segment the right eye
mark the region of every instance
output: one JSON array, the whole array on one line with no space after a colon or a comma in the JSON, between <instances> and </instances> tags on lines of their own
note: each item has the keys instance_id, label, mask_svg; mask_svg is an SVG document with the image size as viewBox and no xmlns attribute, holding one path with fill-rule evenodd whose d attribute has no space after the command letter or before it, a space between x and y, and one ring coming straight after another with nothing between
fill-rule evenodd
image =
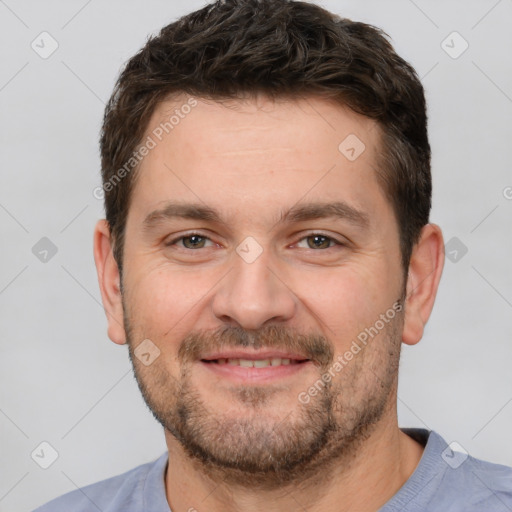
<instances>
[{"instance_id":1,"label":"right eye","mask_svg":"<svg viewBox=\"0 0 512 512\"><path fill-rule=\"evenodd\" d=\"M200 249L205 247L205 242L208 241L212 242L209 238L198 233L189 233L173 239L166 244L166 246L172 246L181 241L183 248L191 250Z\"/></svg>"}]
</instances>

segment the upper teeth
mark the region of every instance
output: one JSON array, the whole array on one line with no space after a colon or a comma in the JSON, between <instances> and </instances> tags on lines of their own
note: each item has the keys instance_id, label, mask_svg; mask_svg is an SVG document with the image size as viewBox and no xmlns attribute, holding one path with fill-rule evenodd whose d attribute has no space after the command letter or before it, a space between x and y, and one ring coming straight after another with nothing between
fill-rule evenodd
<instances>
[{"instance_id":1,"label":"upper teeth","mask_svg":"<svg viewBox=\"0 0 512 512\"><path fill-rule=\"evenodd\" d=\"M296 364L297 361L284 358L276 358L255 360L239 359L230 359L222 358L215 361L220 364L227 364L240 366L245 367L252 367L261 368L269 366L274 366Z\"/></svg>"}]
</instances>

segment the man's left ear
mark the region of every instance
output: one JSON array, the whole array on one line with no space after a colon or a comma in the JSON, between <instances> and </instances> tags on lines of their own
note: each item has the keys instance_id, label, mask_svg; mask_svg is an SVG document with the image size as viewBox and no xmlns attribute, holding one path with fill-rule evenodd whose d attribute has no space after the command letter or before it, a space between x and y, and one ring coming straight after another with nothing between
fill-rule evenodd
<instances>
[{"instance_id":1,"label":"man's left ear","mask_svg":"<svg viewBox=\"0 0 512 512\"><path fill-rule=\"evenodd\" d=\"M409 264L405 304L405 314L402 341L410 346L419 342L423 335L424 327L428 320L432 311L444 264L444 242L440 227L434 224L427 224L422 229L419 241L414 246Z\"/></svg>"}]
</instances>

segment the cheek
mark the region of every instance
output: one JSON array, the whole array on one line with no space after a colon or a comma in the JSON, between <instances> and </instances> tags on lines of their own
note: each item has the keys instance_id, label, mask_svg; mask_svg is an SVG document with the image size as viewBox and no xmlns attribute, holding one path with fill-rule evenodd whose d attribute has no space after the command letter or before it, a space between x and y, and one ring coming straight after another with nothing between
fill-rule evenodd
<instances>
[{"instance_id":1,"label":"cheek","mask_svg":"<svg viewBox=\"0 0 512 512\"><path fill-rule=\"evenodd\" d=\"M313 315L319 329L328 337L338 350L343 350L357 334L376 321L381 313L390 308L396 299L393 295L394 286L387 279L388 272L371 268L367 265L362 264L343 268L333 268L320 271L303 272L295 281L297 285L293 288L306 310L305 315Z\"/></svg>"},{"instance_id":2,"label":"cheek","mask_svg":"<svg viewBox=\"0 0 512 512\"><path fill-rule=\"evenodd\" d=\"M146 330L150 330L153 335L158 338L167 337L171 339L177 338L184 329L188 332L196 314L201 308L202 300L206 300L216 281L211 272L194 270L173 270L169 268L158 268L150 269L146 268L133 278L129 293L131 298L130 309L136 323Z\"/></svg>"}]
</instances>

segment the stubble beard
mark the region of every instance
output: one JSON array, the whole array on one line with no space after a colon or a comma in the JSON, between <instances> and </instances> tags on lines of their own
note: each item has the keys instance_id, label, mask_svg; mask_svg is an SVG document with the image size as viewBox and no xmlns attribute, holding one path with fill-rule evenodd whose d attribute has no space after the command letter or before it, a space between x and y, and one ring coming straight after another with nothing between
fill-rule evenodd
<instances>
[{"instance_id":1,"label":"stubble beard","mask_svg":"<svg viewBox=\"0 0 512 512\"><path fill-rule=\"evenodd\" d=\"M356 457L359 447L375 430L388 409L396 400L397 377L401 340L401 320L399 314L345 366L330 383L324 383L306 405L293 396L294 405L280 417L273 416L267 406L272 400L272 395L281 391L273 386L237 386L227 399L235 401L248 414L232 415L213 410L202 398L200 392L192 381L190 361L182 364L179 378L175 378L158 359L146 368L135 357L133 332L129 317L125 313L125 326L130 356L138 386L147 405L158 422L179 442L185 453L196 467L215 480L261 490L273 490L292 483L314 482L321 476L324 481L334 468L348 468ZM308 346L309 353L324 354L318 378L334 365L334 355L329 343L322 337L304 338L299 339L282 326L272 327L259 332L254 346L287 346L286 340L298 346ZM193 339L197 347L210 348L221 340L229 340L228 347L247 346L249 342L245 332L237 328L224 328L213 333L196 333L182 341L180 353L187 354L187 340ZM315 382L303 383L305 392Z\"/></svg>"}]
</instances>

